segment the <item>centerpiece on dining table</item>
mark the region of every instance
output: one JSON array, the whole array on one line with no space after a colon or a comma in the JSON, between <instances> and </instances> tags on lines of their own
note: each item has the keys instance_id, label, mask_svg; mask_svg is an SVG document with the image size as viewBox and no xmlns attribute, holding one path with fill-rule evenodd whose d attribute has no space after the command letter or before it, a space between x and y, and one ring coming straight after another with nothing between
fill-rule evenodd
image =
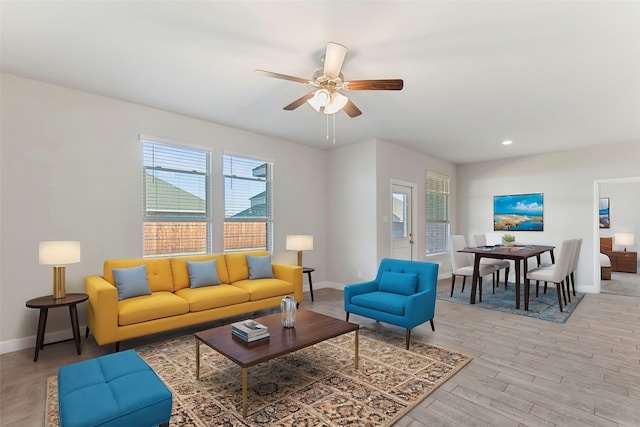
<instances>
[{"instance_id":1,"label":"centerpiece on dining table","mask_svg":"<svg viewBox=\"0 0 640 427\"><path fill-rule=\"evenodd\" d=\"M514 246L515 244L515 236L511 234L504 234L502 237L502 242L504 246Z\"/></svg>"}]
</instances>

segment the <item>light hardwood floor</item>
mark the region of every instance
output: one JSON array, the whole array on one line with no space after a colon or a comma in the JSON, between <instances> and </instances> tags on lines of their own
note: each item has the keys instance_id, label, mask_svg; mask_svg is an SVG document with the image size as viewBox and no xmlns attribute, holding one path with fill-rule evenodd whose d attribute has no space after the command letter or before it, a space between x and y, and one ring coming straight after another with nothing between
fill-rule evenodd
<instances>
[{"instance_id":1,"label":"light hardwood floor","mask_svg":"<svg viewBox=\"0 0 640 427\"><path fill-rule=\"evenodd\" d=\"M588 294L565 325L473 307L437 301L434 333L427 324L414 329L411 337L469 354L475 359L395 425L402 426L640 426L640 298L601 294ZM76 355L73 341L44 347L37 363L33 363L33 348L0 356L1 400L0 426L43 426L47 376L55 375L59 366L112 352L113 346L98 347L91 338L83 342L83 355ZM324 288L315 290L315 303L311 303L307 292L303 307L344 319L342 291ZM200 327L124 342L122 349L205 328ZM398 328L352 315L350 321L405 333ZM439 288L448 288L449 280L439 282Z\"/></svg>"}]
</instances>

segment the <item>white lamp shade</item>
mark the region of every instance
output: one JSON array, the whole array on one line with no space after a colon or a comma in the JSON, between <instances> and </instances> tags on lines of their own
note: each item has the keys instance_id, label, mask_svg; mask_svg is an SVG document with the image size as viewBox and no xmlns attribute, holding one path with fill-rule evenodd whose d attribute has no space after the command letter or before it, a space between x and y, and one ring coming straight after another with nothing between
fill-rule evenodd
<instances>
[{"instance_id":1,"label":"white lamp shade","mask_svg":"<svg viewBox=\"0 0 640 427\"><path fill-rule=\"evenodd\" d=\"M65 265L80 262L80 241L44 241L39 243L39 264L46 265Z\"/></svg>"},{"instance_id":2,"label":"white lamp shade","mask_svg":"<svg viewBox=\"0 0 640 427\"><path fill-rule=\"evenodd\" d=\"M349 99L345 96L338 92L334 92L331 96L331 102L325 106L324 111L325 114L334 114L340 111L347 103Z\"/></svg>"},{"instance_id":3,"label":"white lamp shade","mask_svg":"<svg viewBox=\"0 0 640 427\"><path fill-rule=\"evenodd\" d=\"M287 235L286 238L286 249L289 250L304 251L309 250L313 250L313 235Z\"/></svg>"},{"instance_id":4,"label":"white lamp shade","mask_svg":"<svg viewBox=\"0 0 640 427\"><path fill-rule=\"evenodd\" d=\"M634 234L632 233L615 233L614 237L615 239L615 243L616 245L625 246L630 246L634 245Z\"/></svg>"},{"instance_id":5,"label":"white lamp shade","mask_svg":"<svg viewBox=\"0 0 640 427\"><path fill-rule=\"evenodd\" d=\"M324 89L320 89L315 92L314 96L306 102L313 107L318 113L322 107L326 107L329 103L331 99L331 96L328 90Z\"/></svg>"}]
</instances>

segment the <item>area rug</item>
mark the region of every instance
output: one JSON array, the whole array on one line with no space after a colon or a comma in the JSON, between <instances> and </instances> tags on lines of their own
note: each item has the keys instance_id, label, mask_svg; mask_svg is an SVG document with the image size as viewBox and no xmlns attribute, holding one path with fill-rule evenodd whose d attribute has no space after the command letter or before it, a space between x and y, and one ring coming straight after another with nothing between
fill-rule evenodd
<instances>
[{"instance_id":1,"label":"area rug","mask_svg":"<svg viewBox=\"0 0 640 427\"><path fill-rule=\"evenodd\" d=\"M354 333L349 333L248 369L248 412L246 420L241 416L241 368L205 345L201 346L201 381L195 380L195 344L193 336L185 336L134 349L152 367L173 393L173 407L170 426L210 426L214 425L237 426L390 426L450 378L471 360L470 356L412 339L410 351L405 350L405 335L363 328L360 330L359 369L354 366ZM57 377L48 378L46 426L58 426Z\"/></svg>"},{"instance_id":2,"label":"area rug","mask_svg":"<svg viewBox=\"0 0 640 427\"><path fill-rule=\"evenodd\" d=\"M540 284L539 297L535 297L535 285L531 284L531 289L528 312L524 310L524 293L521 289L521 309L515 309L515 285L511 282L505 292L504 283L492 293L491 283L483 287L483 301L479 303L479 298L476 294L476 304L472 305L469 303L470 295L470 286L465 286L465 292L461 294L461 284L456 282L453 297L450 297L450 289L437 292L437 299L471 306L535 318L556 323L565 323L577 307L584 296L581 292L575 296L571 295L571 303L564 307L561 313L559 309L555 284L549 284L546 295L543 291L543 284Z\"/></svg>"}]
</instances>

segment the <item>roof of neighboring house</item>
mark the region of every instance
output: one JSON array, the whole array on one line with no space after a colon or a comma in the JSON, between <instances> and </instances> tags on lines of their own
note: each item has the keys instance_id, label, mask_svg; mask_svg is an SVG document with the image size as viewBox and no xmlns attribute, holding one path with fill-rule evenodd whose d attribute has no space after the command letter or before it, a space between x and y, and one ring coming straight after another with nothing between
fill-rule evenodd
<instances>
[{"instance_id":1,"label":"roof of neighboring house","mask_svg":"<svg viewBox=\"0 0 640 427\"><path fill-rule=\"evenodd\" d=\"M147 173L146 180L146 195L147 193L146 207L147 211L166 212L206 212L205 200L194 195L168 182Z\"/></svg>"}]
</instances>

